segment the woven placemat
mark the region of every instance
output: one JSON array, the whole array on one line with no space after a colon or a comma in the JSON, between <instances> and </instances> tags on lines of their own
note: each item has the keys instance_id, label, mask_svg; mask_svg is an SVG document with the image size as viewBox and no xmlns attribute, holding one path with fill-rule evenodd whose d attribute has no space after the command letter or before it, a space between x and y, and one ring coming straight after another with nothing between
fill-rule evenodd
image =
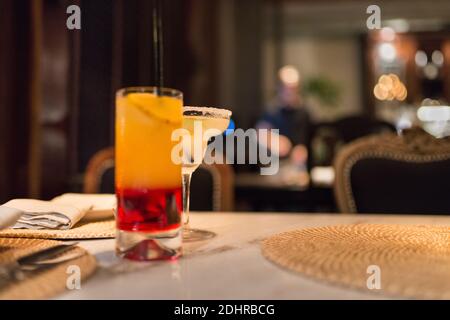
<instances>
[{"instance_id":1,"label":"woven placemat","mask_svg":"<svg viewBox=\"0 0 450 320\"><path fill-rule=\"evenodd\" d=\"M96 239L115 238L115 220L105 220L107 221L85 222L78 223L74 228L67 230L46 230L10 229L0 231L0 237L5 238L23 238L68 240L73 239L73 240L90 239Z\"/></svg>"},{"instance_id":2,"label":"woven placemat","mask_svg":"<svg viewBox=\"0 0 450 320\"><path fill-rule=\"evenodd\" d=\"M80 247L74 247L61 255L71 255L79 252L81 256L32 275L30 275L24 280L10 284L4 287L0 288L0 300L5 299L46 299L62 293L66 290L68 290L67 285L68 278L71 274L67 272L69 266L75 266L79 267L81 282L93 274L96 268L96 259L86 251ZM0 238L0 265L8 263L26 255L60 244L61 242L49 240L12 238Z\"/></svg>"},{"instance_id":3,"label":"woven placemat","mask_svg":"<svg viewBox=\"0 0 450 320\"><path fill-rule=\"evenodd\" d=\"M351 225L321 227L288 232L273 236L263 241L262 248L263 255L274 263L293 271L327 282L373 292L382 293L399 297L433 299L450 299L450 227L422 226L388 225L355 224ZM368 279L370 284L380 284L382 288L368 289Z\"/></svg>"}]
</instances>

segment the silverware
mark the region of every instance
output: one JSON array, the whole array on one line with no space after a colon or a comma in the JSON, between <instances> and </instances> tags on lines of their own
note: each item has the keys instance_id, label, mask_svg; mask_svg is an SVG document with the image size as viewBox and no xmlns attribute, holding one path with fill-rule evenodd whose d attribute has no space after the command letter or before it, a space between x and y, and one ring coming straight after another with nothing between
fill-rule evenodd
<instances>
[{"instance_id":1,"label":"silverware","mask_svg":"<svg viewBox=\"0 0 450 320\"><path fill-rule=\"evenodd\" d=\"M13 281L20 281L26 278L26 271L35 271L73 259L79 256L75 254L64 257L59 257L57 256L71 249L79 243L73 242L71 243L65 243L30 254L20 258L16 261L5 265L0 266L0 287L6 283Z\"/></svg>"}]
</instances>

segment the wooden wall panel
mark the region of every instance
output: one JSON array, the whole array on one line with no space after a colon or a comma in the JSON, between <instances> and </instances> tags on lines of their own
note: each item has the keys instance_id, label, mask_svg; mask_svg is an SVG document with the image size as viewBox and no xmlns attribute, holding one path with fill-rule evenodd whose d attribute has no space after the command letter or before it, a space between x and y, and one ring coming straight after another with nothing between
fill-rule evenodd
<instances>
[{"instance_id":1,"label":"wooden wall panel","mask_svg":"<svg viewBox=\"0 0 450 320\"><path fill-rule=\"evenodd\" d=\"M104 0L81 0L82 28L80 38L80 54L79 95L77 137L78 150L77 159L79 170L83 172L89 160L98 150L112 145L113 141L112 132L112 114L114 110L114 100L112 86L112 64L113 32L113 6L116 1Z\"/></svg>"},{"instance_id":2,"label":"wooden wall panel","mask_svg":"<svg viewBox=\"0 0 450 320\"><path fill-rule=\"evenodd\" d=\"M13 66L11 62L13 59L13 48L10 47L13 42L13 18L12 14L13 8L13 4L12 0L0 1L0 30L2 30L2 35L0 38L0 70L3 70L0 73L0 114L2 115L0 118L0 202L5 201L12 194L11 185L12 174L11 169L12 163L11 158L12 144L11 133L13 129L12 116L12 110L10 106L13 104L13 98L11 92L11 78L13 75Z\"/></svg>"},{"instance_id":3,"label":"wooden wall panel","mask_svg":"<svg viewBox=\"0 0 450 320\"><path fill-rule=\"evenodd\" d=\"M0 195L0 201L3 202L13 197L28 197L29 136L30 112L29 108L30 98L30 64L29 53L31 49L30 24L31 18L30 1L24 0L1 0L0 5L0 24L1 28L0 47L0 93Z\"/></svg>"},{"instance_id":4,"label":"wooden wall panel","mask_svg":"<svg viewBox=\"0 0 450 320\"><path fill-rule=\"evenodd\" d=\"M39 57L41 102L40 121L40 177L40 197L46 199L54 198L68 187L69 165L70 123L69 118L70 114L70 97L69 92L71 79L70 69L69 34L79 32L75 30L67 30L66 25L66 9L68 5L67 1L42 0L42 32Z\"/></svg>"},{"instance_id":5,"label":"wooden wall panel","mask_svg":"<svg viewBox=\"0 0 450 320\"><path fill-rule=\"evenodd\" d=\"M30 42L30 49L28 58L30 62L29 76L30 82L29 111L30 121L29 144L28 142L29 154L28 179L28 191L29 197L35 198L39 198L41 194L42 160L42 130L41 126L42 110L42 89L41 67L43 27L43 4L42 0L30 1L31 20L31 25L29 26Z\"/></svg>"}]
</instances>

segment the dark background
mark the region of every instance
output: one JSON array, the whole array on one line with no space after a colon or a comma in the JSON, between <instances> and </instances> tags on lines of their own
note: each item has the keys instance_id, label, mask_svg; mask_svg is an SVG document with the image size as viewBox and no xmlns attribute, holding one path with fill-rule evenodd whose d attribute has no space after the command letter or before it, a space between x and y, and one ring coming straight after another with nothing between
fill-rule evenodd
<instances>
[{"instance_id":1,"label":"dark background","mask_svg":"<svg viewBox=\"0 0 450 320\"><path fill-rule=\"evenodd\" d=\"M16 197L33 197L47 199L66 191L79 191L86 164L96 151L114 144L114 94L120 87L155 84L152 53L152 0L0 0L0 202ZM238 127L247 128L253 126L264 110L267 96L271 96L263 79L267 76L267 69L276 70L286 63L285 43L295 36L325 39L340 39L344 35L353 39L359 55L350 62L357 66L356 81L361 83L357 112L375 118L375 102L371 92L375 77L370 54L372 41L365 27L365 9L370 2L346 0L336 1L216 0L164 0L165 86L179 89L185 94L185 104L220 106L231 108ZM419 28L410 32L416 46L428 50L445 47L446 62L450 56L450 46L443 46L449 38L448 11L444 1L431 2L415 0L409 7L405 1L381 1L389 7L382 13L391 18L421 19L432 23L436 16L440 23L438 29ZM410 90L408 103L415 103L424 97L429 84L421 82L412 69L407 77ZM68 30L66 26L66 8L72 4L80 5L82 13L82 30ZM449 100L449 73L446 67L437 85L438 93ZM264 55L267 38L271 41L270 58ZM345 62L347 57L338 57L330 62L337 64ZM426 13L416 3L430 6ZM328 23L331 19L337 26L345 25L342 30ZM361 14L351 21L355 11Z\"/></svg>"}]
</instances>

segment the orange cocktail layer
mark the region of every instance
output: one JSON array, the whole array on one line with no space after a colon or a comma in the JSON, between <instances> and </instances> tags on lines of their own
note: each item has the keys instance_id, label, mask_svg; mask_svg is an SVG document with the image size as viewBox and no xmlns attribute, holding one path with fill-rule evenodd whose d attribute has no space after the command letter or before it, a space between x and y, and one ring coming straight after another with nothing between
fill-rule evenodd
<instances>
[{"instance_id":1,"label":"orange cocktail layer","mask_svg":"<svg viewBox=\"0 0 450 320\"><path fill-rule=\"evenodd\" d=\"M176 143L171 140L172 131L182 127L182 100L170 97L161 97L148 93L132 93L122 97L117 97L116 132L116 192L118 199L117 225L120 230L137 231L163 231L179 228L181 220L181 165L174 164L171 158L172 149Z\"/></svg>"}]
</instances>

